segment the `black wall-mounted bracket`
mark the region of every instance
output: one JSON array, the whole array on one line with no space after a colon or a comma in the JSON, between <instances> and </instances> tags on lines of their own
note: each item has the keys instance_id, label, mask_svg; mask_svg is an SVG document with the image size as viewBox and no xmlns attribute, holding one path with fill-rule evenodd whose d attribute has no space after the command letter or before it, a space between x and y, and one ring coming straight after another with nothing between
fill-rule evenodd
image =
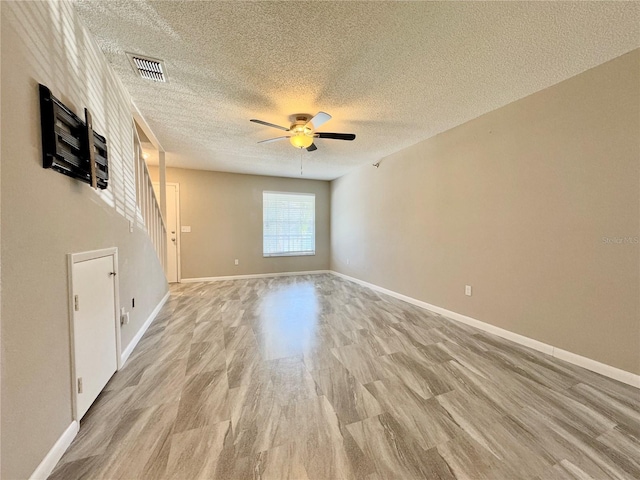
<instances>
[{"instance_id":1,"label":"black wall-mounted bracket","mask_svg":"<svg viewBox=\"0 0 640 480\"><path fill-rule=\"evenodd\" d=\"M94 131L90 112L85 108L85 123L80 119L68 108L52 95L49 89L42 84L39 87L40 97L43 158L43 168L49 168L92 185L95 188L106 189L108 185L109 174L108 161L107 142L105 138Z\"/></svg>"}]
</instances>

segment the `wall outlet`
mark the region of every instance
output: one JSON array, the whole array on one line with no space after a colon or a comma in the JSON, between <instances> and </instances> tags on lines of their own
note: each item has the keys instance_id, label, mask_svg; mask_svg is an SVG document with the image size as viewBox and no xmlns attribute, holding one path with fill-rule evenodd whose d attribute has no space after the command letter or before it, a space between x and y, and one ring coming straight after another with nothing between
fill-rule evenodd
<instances>
[{"instance_id":1,"label":"wall outlet","mask_svg":"<svg viewBox=\"0 0 640 480\"><path fill-rule=\"evenodd\" d=\"M472 296L472 287L469 285L465 285L465 295L470 296Z\"/></svg>"},{"instance_id":2,"label":"wall outlet","mask_svg":"<svg viewBox=\"0 0 640 480\"><path fill-rule=\"evenodd\" d=\"M350 265L350 259L347 259L346 262L347 265Z\"/></svg>"},{"instance_id":3,"label":"wall outlet","mask_svg":"<svg viewBox=\"0 0 640 480\"><path fill-rule=\"evenodd\" d=\"M134 229L134 222L130 220L129 223L129 232L132 233L133 233Z\"/></svg>"},{"instance_id":4,"label":"wall outlet","mask_svg":"<svg viewBox=\"0 0 640 480\"><path fill-rule=\"evenodd\" d=\"M122 307L121 310L120 315L120 319L121 325L125 325L129 324L129 312L126 312L124 307Z\"/></svg>"},{"instance_id":5,"label":"wall outlet","mask_svg":"<svg viewBox=\"0 0 640 480\"><path fill-rule=\"evenodd\" d=\"M181 233L190 233L191 231L191 226L181 226Z\"/></svg>"},{"instance_id":6,"label":"wall outlet","mask_svg":"<svg viewBox=\"0 0 640 480\"><path fill-rule=\"evenodd\" d=\"M237 259L235 259L234 263L237 267L239 264L239 260Z\"/></svg>"}]
</instances>

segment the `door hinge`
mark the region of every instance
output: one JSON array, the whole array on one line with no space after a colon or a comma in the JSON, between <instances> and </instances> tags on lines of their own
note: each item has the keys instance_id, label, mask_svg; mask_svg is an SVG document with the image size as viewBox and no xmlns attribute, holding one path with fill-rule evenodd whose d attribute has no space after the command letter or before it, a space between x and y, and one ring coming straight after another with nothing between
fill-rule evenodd
<instances>
[{"instance_id":1,"label":"door hinge","mask_svg":"<svg viewBox=\"0 0 640 480\"><path fill-rule=\"evenodd\" d=\"M77 386L78 394L82 394L83 392L83 384L82 377L78 377L77 382Z\"/></svg>"},{"instance_id":2,"label":"door hinge","mask_svg":"<svg viewBox=\"0 0 640 480\"><path fill-rule=\"evenodd\" d=\"M79 311L79 299L78 295L75 295L74 298L74 307L75 311Z\"/></svg>"}]
</instances>

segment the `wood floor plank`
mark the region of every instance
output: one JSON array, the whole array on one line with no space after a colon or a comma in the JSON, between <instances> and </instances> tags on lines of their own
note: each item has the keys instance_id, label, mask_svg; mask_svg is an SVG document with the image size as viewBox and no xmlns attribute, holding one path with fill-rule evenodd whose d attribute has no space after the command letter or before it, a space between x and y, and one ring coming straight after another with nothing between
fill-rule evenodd
<instances>
[{"instance_id":1,"label":"wood floor plank","mask_svg":"<svg viewBox=\"0 0 640 480\"><path fill-rule=\"evenodd\" d=\"M341 363L334 359L330 367L312 372L312 376L321 393L325 395L331 404L341 423L346 424L352 423L383 413L381 406L371 394Z\"/></svg>"},{"instance_id":2,"label":"wood floor plank","mask_svg":"<svg viewBox=\"0 0 640 480\"><path fill-rule=\"evenodd\" d=\"M231 427L229 420L223 422L172 434L170 450L165 474L166 478L180 478L198 480L205 480L211 477L211 472L215 471L217 460L224 446L224 440Z\"/></svg>"},{"instance_id":3,"label":"wood floor plank","mask_svg":"<svg viewBox=\"0 0 640 480\"><path fill-rule=\"evenodd\" d=\"M56 479L204 479L379 480L384 479L555 480L640 478L640 391L487 333L331 275L323 274L172 285L170 297L122 370L116 373L81 422L80 432L49 478Z\"/></svg>"}]
</instances>

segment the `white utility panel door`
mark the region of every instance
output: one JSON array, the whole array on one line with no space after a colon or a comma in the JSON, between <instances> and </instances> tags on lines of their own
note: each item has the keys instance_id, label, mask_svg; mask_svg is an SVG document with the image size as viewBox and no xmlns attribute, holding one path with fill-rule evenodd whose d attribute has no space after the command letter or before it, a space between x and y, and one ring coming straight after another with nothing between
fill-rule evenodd
<instances>
[{"instance_id":1,"label":"white utility panel door","mask_svg":"<svg viewBox=\"0 0 640 480\"><path fill-rule=\"evenodd\" d=\"M74 312L74 358L76 375L77 409L77 420L81 419L117 369L116 327L117 317L115 298L115 281L114 255L74 263L72 271L73 279Z\"/></svg>"}]
</instances>

